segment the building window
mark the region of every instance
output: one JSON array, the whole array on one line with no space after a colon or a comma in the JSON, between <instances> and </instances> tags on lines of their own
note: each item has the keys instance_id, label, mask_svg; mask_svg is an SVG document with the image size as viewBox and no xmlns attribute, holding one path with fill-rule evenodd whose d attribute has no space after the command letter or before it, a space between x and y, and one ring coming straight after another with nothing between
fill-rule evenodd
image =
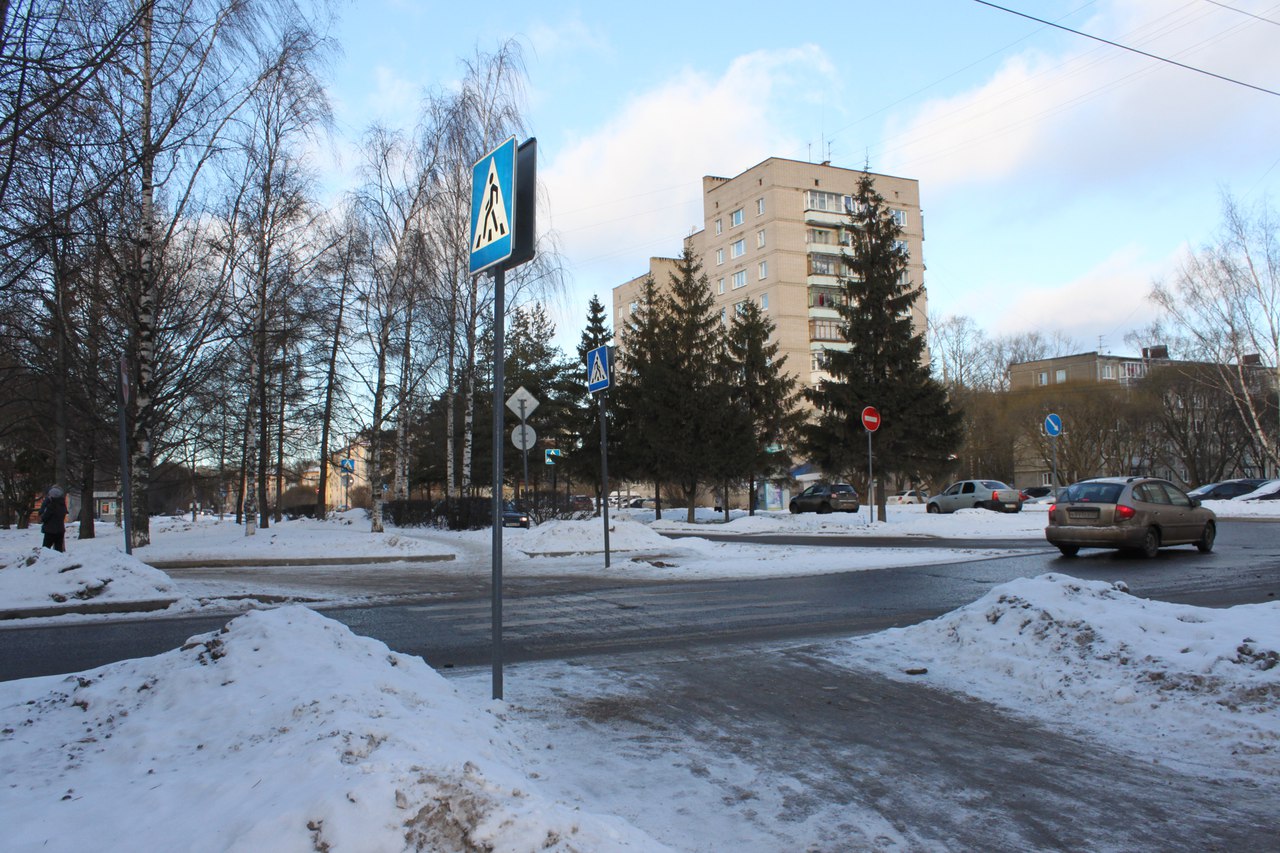
<instances>
[{"instance_id":1,"label":"building window","mask_svg":"<svg viewBox=\"0 0 1280 853\"><path fill-rule=\"evenodd\" d=\"M761 261L758 265L758 279L762 280L768 277L768 270L767 261Z\"/></svg>"},{"instance_id":2,"label":"building window","mask_svg":"<svg viewBox=\"0 0 1280 853\"><path fill-rule=\"evenodd\" d=\"M722 219L717 218L715 221L715 234L718 235L722 234L723 228L723 224Z\"/></svg>"},{"instance_id":3,"label":"building window","mask_svg":"<svg viewBox=\"0 0 1280 853\"><path fill-rule=\"evenodd\" d=\"M1103 379L1114 379L1114 367L1111 363L1102 364L1101 375Z\"/></svg>"},{"instance_id":4,"label":"building window","mask_svg":"<svg viewBox=\"0 0 1280 853\"><path fill-rule=\"evenodd\" d=\"M723 248L716 249L716 261L717 265L722 265L724 262L724 252Z\"/></svg>"},{"instance_id":5,"label":"building window","mask_svg":"<svg viewBox=\"0 0 1280 853\"><path fill-rule=\"evenodd\" d=\"M718 280L718 293L722 295L725 291L725 280L722 276Z\"/></svg>"},{"instance_id":6,"label":"building window","mask_svg":"<svg viewBox=\"0 0 1280 853\"><path fill-rule=\"evenodd\" d=\"M1052 486L1051 477L1051 472L1043 472L1041 475L1041 486Z\"/></svg>"},{"instance_id":7,"label":"building window","mask_svg":"<svg viewBox=\"0 0 1280 853\"><path fill-rule=\"evenodd\" d=\"M741 207L730 214L730 221L731 227L734 227L742 225L744 221L744 212Z\"/></svg>"},{"instance_id":8,"label":"building window","mask_svg":"<svg viewBox=\"0 0 1280 853\"><path fill-rule=\"evenodd\" d=\"M810 319L810 339L814 341L844 341L841 321L832 319Z\"/></svg>"},{"instance_id":9,"label":"building window","mask_svg":"<svg viewBox=\"0 0 1280 853\"><path fill-rule=\"evenodd\" d=\"M745 286L747 282L746 270L740 270L732 274L732 288L737 289Z\"/></svg>"},{"instance_id":10,"label":"building window","mask_svg":"<svg viewBox=\"0 0 1280 853\"><path fill-rule=\"evenodd\" d=\"M768 293L762 293L760 296L760 304L761 310L768 310L769 306L769 297Z\"/></svg>"},{"instance_id":11,"label":"building window","mask_svg":"<svg viewBox=\"0 0 1280 853\"><path fill-rule=\"evenodd\" d=\"M635 301L631 301L628 307L628 313L633 314L637 311L638 303Z\"/></svg>"},{"instance_id":12,"label":"building window","mask_svg":"<svg viewBox=\"0 0 1280 853\"><path fill-rule=\"evenodd\" d=\"M890 213L893 220L899 227L905 228L907 223L906 213L903 210L891 209Z\"/></svg>"},{"instance_id":13,"label":"building window","mask_svg":"<svg viewBox=\"0 0 1280 853\"><path fill-rule=\"evenodd\" d=\"M765 211L765 201L763 197L757 199L756 205L757 215L763 215Z\"/></svg>"},{"instance_id":14,"label":"building window","mask_svg":"<svg viewBox=\"0 0 1280 853\"><path fill-rule=\"evenodd\" d=\"M810 275L837 275L839 270L840 256L832 255L814 253L809 255Z\"/></svg>"},{"instance_id":15,"label":"building window","mask_svg":"<svg viewBox=\"0 0 1280 853\"><path fill-rule=\"evenodd\" d=\"M834 244L835 240L832 232L824 229L809 229L808 234L808 242L812 244L829 245Z\"/></svg>"},{"instance_id":16,"label":"building window","mask_svg":"<svg viewBox=\"0 0 1280 853\"><path fill-rule=\"evenodd\" d=\"M766 244L766 233L764 229L762 229L757 232L757 248L764 248Z\"/></svg>"},{"instance_id":17,"label":"building window","mask_svg":"<svg viewBox=\"0 0 1280 853\"><path fill-rule=\"evenodd\" d=\"M1067 371L1064 369L1059 369L1055 371L1055 383L1065 383L1067 379Z\"/></svg>"},{"instance_id":18,"label":"building window","mask_svg":"<svg viewBox=\"0 0 1280 853\"><path fill-rule=\"evenodd\" d=\"M893 245L894 249L900 251L905 255L909 257L910 255L909 246L907 242L902 240L894 240Z\"/></svg>"},{"instance_id":19,"label":"building window","mask_svg":"<svg viewBox=\"0 0 1280 853\"><path fill-rule=\"evenodd\" d=\"M745 239L740 239L733 242L730 247L730 251L731 257L736 258L740 257L745 254Z\"/></svg>"},{"instance_id":20,"label":"building window","mask_svg":"<svg viewBox=\"0 0 1280 853\"><path fill-rule=\"evenodd\" d=\"M805 203L807 210L839 212L843 210L842 198L839 194L817 190L807 190L806 194Z\"/></svg>"},{"instance_id":21,"label":"building window","mask_svg":"<svg viewBox=\"0 0 1280 853\"><path fill-rule=\"evenodd\" d=\"M1043 371L1038 374L1037 379L1037 385L1044 386L1048 384L1048 373Z\"/></svg>"},{"instance_id":22,"label":"building window","mask_svg":"<svg viewBox=\"0 0 1280 853\"><path fill-rule=\"evenodd\" d=\"M725 324L727 320L727 314L726 310L723 306L720 310L720 317L722 324Z\"/></svg>"},{"instance_id":23,"label":"building window","mask_svg":"<svg viewBox=\"0 0 1280 853\"><path fill-rule=\"evenodd\" d=\"M817 350L811 352L811 370L816 371L822 371L827 369L828 363L828 358L826 350Z\"/></svg>"},{"instance_id":24,"label":"building window","mask_svg":"<svg viewBox=\"0 0 1280 853\"><path fill-rule=\"evenodd\" d=\"M745 313L747 304L747 300L743 300L738 302L734 306L736 315L740 316Z\"/></svg>"}]
</instances>

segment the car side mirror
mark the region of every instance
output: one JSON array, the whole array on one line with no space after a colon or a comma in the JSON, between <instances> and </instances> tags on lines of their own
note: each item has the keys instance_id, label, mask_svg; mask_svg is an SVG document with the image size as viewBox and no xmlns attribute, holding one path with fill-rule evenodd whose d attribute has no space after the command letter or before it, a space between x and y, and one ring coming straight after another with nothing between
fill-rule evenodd
<instances>
[{"instance_id":1,"label":"car side mirror","mask_svg":"<svg viewBox=\"0 0 1280 853\"><path fill-rule=\"evenodd\" d=\"M1189 497L1190 503L1192 508L1197 508L1201 506L1201 500L1197 497Z\"/></svg>"}]
</instances>

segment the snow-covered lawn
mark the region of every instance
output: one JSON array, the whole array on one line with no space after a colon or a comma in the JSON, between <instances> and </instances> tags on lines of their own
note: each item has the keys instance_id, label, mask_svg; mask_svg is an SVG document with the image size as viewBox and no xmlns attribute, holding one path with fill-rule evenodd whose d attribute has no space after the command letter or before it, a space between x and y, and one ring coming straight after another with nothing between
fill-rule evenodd
<instances>
[{"instance_id":1,"label":"snow-covered lawn","mask_svg":"<svg viewBox=\"0 0 1280 853\"><path fill-rule=\"evenodd\" d=\"M673 836L662 817L673 771L700 805L718 802L713 782L694 772L715 757L653 767L653 753L615 756L627 784L588 790L571 777L590 775L591 755L558 755L555 763L530 766L528 749L544 749L539 711L490 700L477 674L446 680L425 664L295 604L238 615L224 628L157 657L116 663L78 674L0 683L0 799L6 850L539 850L570 851L716 849L716 815L706 815L702 836ZM1125 750L1217 778L1247 777L1271 786L1280 772L1280 602L1212 610L1136 599L1115 586L1053 574L1003 584L975 603L921 625L822 645L829 660L976 696L1063 730L1086 731ZM619 512L613 518L614 571L640 577L717 577L804 574L972 558L978 552L943 549L824 549L665 539L653 528L688 529L668 519L656 524ZM246 540L235 525L165 519L140 557L395 556L452 556L431 571L473 571L488 559L489 532L457 534L398 531L375 537L351 517L326 524L290 521ZM96 541L69 540L65 556L39 550L37 532L0 531L0 609L63 599L180 598L174 608L201 609L185 586L121 553L113 527ZM1040 548L1043 515L966 512L937 517L907 506L893 510L889 524L869 525L860 517L768 515L714 526L717 532L793 531L1018 538ZM603 573L599 520L550 524L503 535L507 571L530 574ZM609 690L584 667L556 666L559 690ZM776 838L787 838L788 814L760 814ZM651 803L646 822L622 820L638 801ZM67 616L41 623L104 617Z\"/></svg>"}]
</instances>

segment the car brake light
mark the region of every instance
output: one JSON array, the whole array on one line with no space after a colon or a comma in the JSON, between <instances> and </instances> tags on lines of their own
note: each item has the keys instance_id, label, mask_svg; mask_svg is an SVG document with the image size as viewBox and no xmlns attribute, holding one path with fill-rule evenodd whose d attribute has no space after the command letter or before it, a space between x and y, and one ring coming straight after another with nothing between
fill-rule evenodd
<instances>
[{"instance_id":1,"label":"car brake light","mask_svg":"<svg viewBox=\"0 0 1280 853\"><path fill-rule=\"evenodd\" d=\"M1056 512L1057 507L1056 503L1052 504L1051 504L1048 511L1052 514L1052 513Z\"/></svg>"},{"instance_id":2,"label":"car brake light","mask_svg":"<svg viewBox=\"0 0 1280 853\"><path fill-rule=\"evenodd\" d=\"M992 494L991 499L994 503L1000 501L1000 495L998 491L993 491Z\"/></svg>"},{"instance_id":3,"label":"car brake light","mask_svg":"<svg viewBox=\"0 0 1280 853\"><path fill-rule=\"evenodd\" d=\"M1136 510L1132 507L1125 505L1117 505L1115 511L1115 516L1120 520L1128 520L1133 518L1136 514Z\"/></svg>"}]
</instances>

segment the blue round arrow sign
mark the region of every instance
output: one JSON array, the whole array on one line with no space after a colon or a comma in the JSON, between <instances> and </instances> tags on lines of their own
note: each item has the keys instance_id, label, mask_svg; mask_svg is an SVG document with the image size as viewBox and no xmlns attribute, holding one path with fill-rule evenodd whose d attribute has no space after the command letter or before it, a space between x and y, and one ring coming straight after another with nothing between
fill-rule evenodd
<instances>
[{"instance_id":1,"label":"blue round arrow sign","mask_svg":"<svg viewBox=\"0 0 1280 853\"><path fill-rule=\"evenodd\" d=\"M1047 434L1052 437L1056 437L1061 434L1063 426L1062 418L1057 413L1052 413L1046 416L1044 423L1044 429Z\"/></svg>"}]
</instances>

